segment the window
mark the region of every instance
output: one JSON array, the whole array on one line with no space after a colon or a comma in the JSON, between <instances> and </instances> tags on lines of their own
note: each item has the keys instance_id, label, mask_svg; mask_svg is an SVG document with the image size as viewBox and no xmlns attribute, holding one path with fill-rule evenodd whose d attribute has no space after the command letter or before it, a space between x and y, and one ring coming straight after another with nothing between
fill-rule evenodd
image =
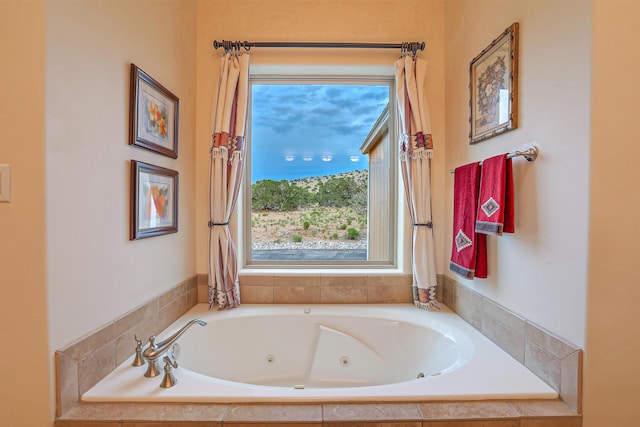
<instances>
[{"instance_id":1,"label":"window","mask_svg":"<svg viewBox=\"0 0 640 427\"><path fill-rule=\"evenodd\" d=\"M395 264L395 153L390 147L394 129L388 107L393 91L393 78L330 78L316 79L307 77L251 78L249 143L244 183L243 242L245 264L249 266L376 267L388 267Z\"/></svg>"}]
</instances>

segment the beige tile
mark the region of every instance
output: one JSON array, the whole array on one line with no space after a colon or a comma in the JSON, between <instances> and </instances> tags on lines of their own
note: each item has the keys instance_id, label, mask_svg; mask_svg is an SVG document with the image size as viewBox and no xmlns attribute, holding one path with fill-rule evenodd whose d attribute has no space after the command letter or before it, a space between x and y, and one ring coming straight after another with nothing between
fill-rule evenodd
<instances>
[{"instance_id":1,"label":"beige tile","mask_svg":"<svg viewBox=\"0 0 640 427\"><path fill-rule=\"evenodd\" d=\"M482 308L484 313L490 315L498 321L510 328L519 334L525 335L526 321L525 319L505 308L486 298L484 298L482 302Z\"/></svg>"},{"instance_id":2,"label":"beige tile","mask_svg":"<svg viewBox=\"0 0 640 427\"><path fill-rule=\"evenodd\" d=\"M443 287L445 291L451 293L449 294L455 295L456 285L457 287L457 282L453 279L447 276L443 276Z\"/></svg>"},{"instance_id":3,"label":"beige tile","mask_svg":"<svg viewBox=\"0 0 640 427\"><path fill-rule=\"evenodd\" d=\"M482 327L481 332L500 347L521 363L524 363L525 347L525 339L524 335L519 333L487 313L485 312L482 317Z\"/></svg>"},{"instance_id":4,"label":"beige tile","mask_svg":"<svg viewBox=\"0 0 640 427\"><path fill-rule=\"evenodd\" d=\"M240 296L242 303L253 304L270 304L274 303L274 288L271 286L260 286L244 285L240 285Z\"/></svg>"},{"instance_id":5,"label":"beige tile","mask_svg":"<svg viewBox=\"0 0 640 427\"><path fill-rule=\"evenodd\" d=\"M230 405L228 411L224 416L223 423L258 422L265 422L274 423L278 422L285 423L295 422L302 423L322 423L322 405L318 404L302 405L247 404L243 405Z\"/></svg>"},{"instance_id":6,"label":"beige tile","mask_svg":"<svg viewBox=\"0 0 640 427\"><path fill-rule=\"evenodd\" d=\"M208 303L208 286L205 281L205 285L200 284L198 285L197 292L197 299L199 303Z\"/></svg>"},{"instance_id":7,"label":"beige tile","mask_svg":"<svg viewBox=\"0 0 640 427\"><path fill-rule=\"evenodd\" d=\"M526 419L522 419L521 422L520 427L582 427L582 421L581 417L575 416L577 417L565 418L544 418Z\"/></svg>"},{"instance_id":8,"label":"beige tile","mask_svg":"<svg viewBox=\"0 0 640 427\"><path fill-rule=\"evenodd\" d=\"M273 301L277 304L317 304L321 302L321 288L318 286L278 286L273 288Z\"/></svg>"},{"instance_id":9,"label":"beige tile","mask_svg":"<svg viewBox=\"0 0 640 427\"><path fill-rule=\"evenodd\" d=\"M137 404L132 408L127 417L127 420L140 421L210 421L221 422L229 407L223 404L194 404L182 403L178 404L164 403L149 403L145 404Z\"/></svg>"},{"instance_id":10,"label":"beige tile","mask_svg":"<svg viewBox=\"0 0 640 427\"><path fill-rule=\"evenodd\" d=\"M197 304L199 302L198 297L198 286L197 286L194 281L194 285L189 287L188 291L187 292L187 299L188 307L191 308Z\"/></svg>"},{"instance_id":11,"label":"beige tile","mask_svg":"<svg viewBox=\"0 0 640 427\"><path fill-rule=\"evenodd\" d=\"M521 427L519 420L471 420L467 421L439 421L424 423L424 427Z\"/></svg>"},{"instance_id":12,"label":"beige tile","mask_svg":"<svg viewBox=\"0 0 640 427\"><path fill-rule=\"evenodd\" d=\"M516 418L519 414L505 402L482 401L484 402L443 402L423 403L417 404L424 420L460 420L481 418L486 419Z\"/></svg>"},{"instance_id":13,"label":"beige tile","mask_svg":"<svg viewBox=\"0 0 640 427\"><path fill-rule=\"evenodd\" d=\"M443 287L442 298L442 303L449 308L453 310L453 309L455 305L455 294L445 287L444 289Z\"/></svg>"},{"instance_id":14,"label":"beige tile","mask_svg":"<svg viewBox=\"0 0 640 427\"><path fill-rule=\"evenodd\" d=\"M199 286L207 286L208 284L208 274L206 273L201 273L197 274L197 279L196 279L198 287Z\"/></svg>"},{"instance_id":15,"label":"beige tile","mask_svg":"<svg viewBox=\"0 0 640 427\"><path fill-rule=\"evenodd\" d=\"M358 304L367 302L367 290L366 285L346 285L340 286L332 285L330 286L322 286L321 291L321 303L326 304Z\"/></svg>"},{"instance_id":16,"label":"beige tile","mask_svg":"<svg viewBox=\"0 0 640 427\"><path fill-rule=\"evenodd\" d=\"M482 328L482 297L478 294L468 289L461 285L457 285L455 293L454 305L453 310L470 324L479 330Z\"/></svg>"},{"instance_id":17,"label":"beige tile","mask_svg":"<svg viewBox=\"0 0 640 427\"><path fill-rule=\"evenodd\" d=\"M559 400L555 399L551 400L532 400L512 401L507 403L521 416L526 417L542 417L565 416L569 416L576 415L566 404Z\"/></svg>"},{"instance_id":18,"label":"beige tile","mask_svg":"<svg viewBox=\"0 0 640 427\"><path fill-rule=\"evenodd\" d=\"M119 365L128 358L135 353L135 349L137 345L134 336L137 335L133 332L129 332L124 334L120 336L115 340L116 346L116 361L115 363L117 367ZM143 341L143 345L148 342L148 334L142 335L138 334L138 338Z\"/></svg>"},{"instance_id":19,"label":"beige tile","mask_svg":"<svg viewBox=\"0 0 640 427\"><path fill-rule=\"evenodd\" d=\"M158 329L156 333L159 333L180 317L185 313L191 308L187 304L187 300L186 295L183 294L180 298L176 300L172 303L160 308L158 312L157 321L157 325Z\"/></svg>"},{"instance_id":20,"label":"beige tile","mask_svg":"<svg viewBox=\"0 0 640 427\"><path fill-rule=\"evenodd\" d=\"M367 276L361 276L357 275L349 276L339 276L321 275L321 286L324 287L367 287Z\"/></svg>"},{"instance_id":21,"label":"beige tile","mask_svg":"<svg viewBox=\"0 0 640 427\"><path fill-rule=\"evenodd\" d=\"M336 404L335 405L327 404L323 405L323 415L325 422L353 421L357 422L378 421L392 421L396 422L403 421L419 421L423 419L416 405L412 403L401 403L395 404Z\"/></svg>"},{"instance_id":22,"label":"beige tile","mask_svg":"<svg viewBox=\"0 0 640 427\"><path fill-rule=\"evenodd\" d=\"M122 426L121 422L117 421L84 421L80 423L77 421L59 420L55 420L55 427L107 427ZM131 427L128 423L126 427Z\"/></svg>"},{"instance_id":23,"label":"beige tile","mask_svg":"<svg viewBox=\"0 0 640 427\"><path fill-rule=\"evenodd\" d=\"M78 362L61 352L55 352L56 376L56 413L59 417L73 407L79 401L78 386Z\"/></svg>"},{"instance_id":24,"label":"beige tile","mask_svg":"<svg viewBox=\"0 0 640 427\"><path fill-rule=\"evenodd\" d=\"M401 274L403 275L370 275L366 277L367 286L372 287L372 286L395 287L411 287L412 281L412 275Z\"/></svg>"},{"instance_id":25,"label":"beige tile","mask_svg":"<svg viewBox=\"0 0 640 427\"><path fill-rule=\"evenodd\" d=\"M561 374L560 395L563 401L574 411L578 413L582 413L582 386L583 364L583 352L579 350L564 358L561 362Z\"/></svg>"},{"instance_id":26,"label":"beige tile","mask_svg":"<svg viewBox=\"0 0 640 427\"><path fill-rule=\"evenodd\" d=\"M285 424L279 421L272 422L259 422L245 423L225 422L224 426L229 425L236 427L272 427L276 426L293 427L319 427L323 425L321 421L310 423L292 423L288 422Z\"/></svg>"},{"instance_id":27,"label":"beige tile","mask_svg":"<svg viewBox=\"0 0 640 427\"><path fill-rule=\"evenodd\" d=\"M245 286L268 286L272 287L274 283L274 275L241 275L239 278L240 283L240 287Z\"/></svg>"},{"instance_id":28,"label":"beige tile","mask_svg":"<svg viewBox=\"0 0 640 427\"><path fill-rule=\"evenodd\" d=\"M530 322L527 322L526 327L526 336L527 340L532 342L544 349L558 358L562 359L568 356L578 350L578 348L535 325Z\"/></svg>"},{"instance_id":29,"label":"beige tile","mask_svg":"<svg viewBox=\"0 0 640 427\"><path fill-rule=\"evenodd\" d=\"M559 391L561 376L560 360L542 348L528 341L525 344L525 360L524 365L531 371L546 383L557 391Z\"/></svg>"},{"instance_id":30,"label":"beige tile","mask_svg":"<svg viewBox=\"0 0 640 427\"><path fill-rule=\"evenodd\" d=\"M115 339L115 325L112 323L81 338L72 344L60 350L67 355L79 361L94 352L98 348L105 344L104 343Z\"/></svg>"},{"instance_id":31,"label":"beige tile","mask_svg":"<svg viewBox=\"0 0 640 427\"><path fill-rule=\"evenodd\" d=\"M152 302L143 305L131 311L115 321L115 337L119 336L126 332L137 328L139 324L145 321L146 319L154 317L159 308L157 300L153 300Z\"/></svg>"},{"instance_id":32,"label":"beige tile","mask_svg":"<svg viewBox=\"0 0 640 427\"><path fill-rule=\"evenodd\" d=\"M112 403L97 403L81 402L64 414L62 418L64 420L74 420L78 427L77 420L94 421L115 421L127 419L129 414L135 405L136 404Z\"/></svg>"},{"instance_id":33,"label":"beige tile","mask_svg":"<svg viewBox=\"0 0 640 427\"><path fill-rule=\"evenodd\" d=\"M147 422L127 422L123 424L127 427L222 427L222 422L202 421L194 422L194 421L151 421Z\"/></svg>"},{"instance_id":34,"label":"beige tile","mask_svg":"<svg viewBox=\"0 0 640 427\"><path fill-rule=\"evenodd\" d=\"M317 286L317 287L321 286L321 278L319 275L311 276L289 276L285 275L283 276L274 276L273 281L274 286Z\"/></svg>"},{"instance_id":35,"label":"beige tile","mask_svg":"<svg viewBox=\"0 0 640 427\"><path fill-rule=\"evenodd\" d=\"M413 301L412 290L410 286L392 286L388 287L384 286L368 286L367 291L367 303L409 303Z\"/></svg>"},{"instance_id":36,"label":"beige tile","mask_svg":"<svg viewBox=\"0 0 640 427\"><path fill-rule=\"evenodd\" d=\"M323 426L340 427L421 427L422 423L419 421L407 421L405 422L391 421L389 422L330 422L332 423L325 422ZM450 425L449 427L455 427Z\"/></svg>"},{"instance_id":37,"label":"beige tile","mask_svg":"<svg viewBox=\"0 0 640 427\"><path fill-rule=\"evenodd\" d=\"M107 343L96 350L89 356L78 362L78 393L81 395L87 391L108 374L116 368L115 350L116 344L114 339Z\"/></svg>"},{"instance_id":38,"label":"beige tile","mask_svg":"<svg viewBox=\"0 0 640 427\"><path fill-rule=\"evenodd\" d=\"M183 286L178 285L162 294L158 297L158 303L159 309L163 309L165 307L169 305L173 305L177 302L184 298L185 294Z\"/></svg>"}]
</instances>

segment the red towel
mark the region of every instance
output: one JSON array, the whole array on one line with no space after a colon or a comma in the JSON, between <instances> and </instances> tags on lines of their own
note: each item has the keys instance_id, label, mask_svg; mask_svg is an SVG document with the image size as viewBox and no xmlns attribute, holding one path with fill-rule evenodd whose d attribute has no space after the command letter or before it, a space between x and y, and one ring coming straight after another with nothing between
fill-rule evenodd
<instances>
[{"instance_id":1,"label":"red towel","mask_svg":"<svg viewBox=\"0 0 640 427\"><path fill-rule=\"evenodd\" d=\"M478 198L480 171L478 162L455 168L454 183L453 238L450 270L468 279L487 277L486 235L475 233L475 227Z\"/></svg>"},{"instance_id":2,"label":"red towel","mask_svg":"<svg viewBox=\"0 0 640 427\"><path fill-rule=\"evenodd\" d=\"M480 190L475 229L477 233L500 235L504 232L509 233L514 233L514 198L513 183L512 162L505 154L492 157L483 161L480 185Z\"/></svg>"}]
</instances>

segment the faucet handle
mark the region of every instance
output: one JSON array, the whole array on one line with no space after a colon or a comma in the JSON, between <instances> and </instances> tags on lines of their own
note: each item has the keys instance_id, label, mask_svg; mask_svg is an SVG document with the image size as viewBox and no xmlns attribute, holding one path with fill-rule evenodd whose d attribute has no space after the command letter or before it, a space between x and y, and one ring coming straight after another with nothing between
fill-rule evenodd
<instances>
[{"instance_id":1,"label":"faucet handle","mask_svg":"<svg viewBox=\"0 0 640 427\"><path fill-rule=\"evenodd\" d=\"M178 363L169 356L164 356L163 361L165 362L164 369L164 376L162 381L160 385L161 388L169 388L174 386L178 381L174 374L173 374L172 370L178 367Z\"/></svg>"},{"instance_id":2,"label":"faucet handle","mask_svg":"<svg viewBox=\"0 0 640 427\"><path fill-rule=\"evenodd\" d=\"M149 347L152 348L156 348L156 343L155 345L156 337L157 336L153 335L149 337Z\"/></svg>"},{"instance_id":3,"label":"faucet handle","mask_svg":"<svg viewBox=\"0 0 640 427\"><path fill-rule=\"evenodd\" d=\"M135 355L134 362L133 360L132 366L141 366L145 364L146 362L142 355L143 348L142 341L138 339L137 335L133 335L136 342Z\"/></svg>"}]
</instances>

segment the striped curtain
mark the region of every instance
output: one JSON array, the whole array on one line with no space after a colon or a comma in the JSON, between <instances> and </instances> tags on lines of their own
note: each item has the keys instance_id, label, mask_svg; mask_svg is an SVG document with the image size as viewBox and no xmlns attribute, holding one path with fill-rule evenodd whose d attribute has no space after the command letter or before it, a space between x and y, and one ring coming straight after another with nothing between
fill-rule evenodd
<instances>
[{"instance_id":1,"label":"striped curtain","mask_svg":"<svg viewBox=\"0 0 640 427\"><path fill-rule=\"evenodd\" d=\"M429 310L440 308L436 298L436 279L431 202L431 160L433 145L429 120L429 113L425 95L426 62L413 55L406 55L395 62L396 95L398 112L400 163L406 199L412 224L412 254L413 294L415 306Z\"/></svg>"},{"instance_id":2,"label":"striped curtain","mask_svg":"<svg viewBox=\"0 0 640 427\"><path fill-rule=\"evenodd\" d=\"M215 111L213 135L210 151L209 250L209 277L208 288L210 308L217 306L219 310L237 307L240 303L238 280L237 251L229 229L229 221L236 205L244 169L245 153L245 135L247 115L249 63L249 54L226 53L222 58L217 96L215 100Z\"/></svg>"}]
</instances>

